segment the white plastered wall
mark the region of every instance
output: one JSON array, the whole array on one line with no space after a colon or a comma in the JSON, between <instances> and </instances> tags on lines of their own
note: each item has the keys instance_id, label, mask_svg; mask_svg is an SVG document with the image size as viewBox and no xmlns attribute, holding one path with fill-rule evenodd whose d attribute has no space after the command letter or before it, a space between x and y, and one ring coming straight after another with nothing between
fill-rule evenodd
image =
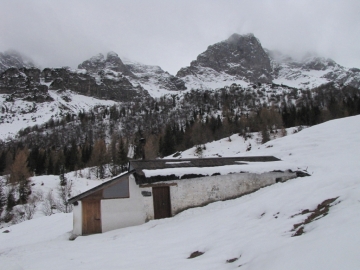
<instances>
[{"instance_id":1,"label":"white plastered wall","mask_svg":"<svg viewBox=\"0 0 360 270\"><path fill-rule=\"evenodd\" d=\"M78 201L78 204L73 206L73 234L77 235L81 235L82 233L82 206L81 201Z\"/></svg>"},{"instance_id":2,"label":"white plastered wall","mask_svg":"<svg viewBox=\"0 0 360 270\"><path fill-rule=\"evenodd\" d=\"M178 186L171 186L170 189L171 205L172 215L174 215L185 209L196 206L200 206L211 202L234 198L241 195L252 192L260 188L276 183L276 178L281 178L281 181L296 177L295 173L270 172L261 174L249 173L232 174L198 178L192 179L187 179L174 181Z\"/></svg>"},{"instance_id":3,"label":"white plastered wall","mask_svg":"<svg viewBox=\"0 0 360 270\"><path fill-rule=\"evenodd\" d=\"M153 199L152 188L150 187L146 187L148 188L141 188L141 193L142 191L149 192L150 192L151 196L147 196L143 197L144 208L146 215L146 221L153 220L154 218L154 210Z\"/></svg>"},{"instance_id":4,"label":"white plastered wall","mask_svg":"<svg viewBox=\"0 0 360 270\"><path fill-rule=\"evenodd\" d=\"M107 199L101 200L101 212L102 228L102 232L130 226L139 225L145 223L147 218L146 210L144 204L144 200L139 187L135 182L135 178L131 174L129 177L129 192L130 196L129 198L115 199Z\"/></svg>"}]
</instances>

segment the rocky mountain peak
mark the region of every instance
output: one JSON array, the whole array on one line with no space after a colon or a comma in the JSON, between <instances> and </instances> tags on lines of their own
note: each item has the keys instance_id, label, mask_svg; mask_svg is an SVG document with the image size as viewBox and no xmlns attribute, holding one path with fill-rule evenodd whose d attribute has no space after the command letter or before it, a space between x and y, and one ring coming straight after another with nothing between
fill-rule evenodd
<instances>
[{"instance_id":1,"label":"rocky mountain peak","mask_svg":"<svg viewBox=\"0 0 360 270\"><path fill-rule=\"evenodd\" d=\"M303 67L308 69L317 70L325 70L331 67L334 67L339 66L334 60L327 58L327 59L323 57L313 57L315 58L311 58L304 61L304 63Z\"/></svg>"},{"instance_id":2,"label":"rocky mountain peak","mask_svg":"<svg viewBox=\"0 0 360 270\"><path fill-rule=\"evenodd\" d=\"M105 58L103 54L101 53L98 54L90 58L89 61L93 63L103 63L105 60Z\"/></svg>"},{"instance_id":3,"label":"rocky mountain peak","mask_svg":"<svg viewBox=\"0 0 360 270\"><path fill-rule=\"evenodd\" d=\"M195 61L192 61L189 67L181 69L177 74L177 76L182 77L189 75L196 75L201 67L206 68L210 68L219 73L224 73L252 82L272 82L272 70L269 58L258 39L252 34L243 35L233 34L226 40L215 44L208 47L206 51L200 54Z\"/></svg>"},{"instance_id":4,"label":"rocky mountain peak","mask_svg":"<svg viewBox=\"0 0 360 270\"><path fill-rule=\"evenodd\" d=\"M230 44L231 44L235 45L244 41L244 40L256 42L259 42L257 38L251 33L243 35L242 35L235 33L234 33L226 40L224 41L226 42Z\"/></svg>"},{"instance_id":5,"label":"rocky mountain peak","mask_svg":"<svg viewBox=\"0 0 360 270\"><path fill-rule=\"evenodd\" d=\"M125 75L133 77L135 76L124 64L116 52L108 52L106 58L105 58L103 54L100 53L94 56L80 64L78 66L79 69L85 69L91 74L95 74L105 69L109 69L116 72L120 72L124 75Z\"/></svg>"},{"instance_id":6,"label":"rocky mountain peak","mask_svg":"<svg viewBox=\"0 0 360 270\"><path fill-rule=\"evenodd\" d=\"M8 69L12 67L17 68L27 67L28 68L37 66L31 59L22 55L16 51L12 50L10 50L3 53L0 52L0 73L1 73Z\"/></svg>"}]
</instances>

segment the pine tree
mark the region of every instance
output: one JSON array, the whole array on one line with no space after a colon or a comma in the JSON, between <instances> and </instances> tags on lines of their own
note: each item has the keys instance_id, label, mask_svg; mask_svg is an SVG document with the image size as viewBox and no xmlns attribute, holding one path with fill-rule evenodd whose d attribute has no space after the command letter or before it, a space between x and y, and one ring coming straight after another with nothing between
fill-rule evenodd
<instances>
[{"instance_id":1,"label":"pine tree","mask_svg":"<svg viewBox=\"0 0 360 270\"><path fill-rule=\"evenodd\" d=\"M37 173L36 168L38 163L39 157L39 148L36 146L32 147L32 148L28 157L28 166L30 170L30 171L34 172L35 171L37 175Z\"/></svg>"},{"instance_id":2,"label":"pine tree","mask_svg":"<svg viewBox=\"0 0 360 270\"><path fill-rule=\"evenodd\" d=\"M120 137L119 147L118 145L117 160L117 165L119 165L121 169L121 172L125 171L127 166L128 160L124 145L123 141Z\"/></svg>"},{"instance_id":3,"label":"pine tree","mask_svg":"<svg viewBox=\"0 0 360 270\"><path fill-rule=\"evenodd\" d=\"M6 199L4 191L4 185L3 181L0 180L0 218L1 216L1 215L6 205Z\"/></svg>"},{"instance_id":4,"label":"pine tree","mask_svg":"<svg viewBox=\"0 0 360 270\"><path fill-rule=\"evenodd\" d=\"M162 156L166 156L171 154L175 152L174 141L174 140L171 127L169 124L166 128L165 134L163 139L162 148Z\"/></svg>"},{"instance_id":5,"label":"pine tree","mask_svg":"<svg viewBox=\"0 0 360 270\"><path fill-rule=\"evenodd\" d=\"M37 175L41 175L45 174L46 166L46 151L42 150L40 152L39 150L38 158L36 164L36 173Z\"/></svg>"},{"instance_id":6,"label":"pine tree","mask_svg":"<svg viewBox=\"0 0 360 270\"><path fill-rule=\"evenodd\" d=\"M72 140L70 149L65 148L64 150L65 160L65 168L69 171L74 171L76 166L78 163L78 154L76 142L75 140Z\"/></svg>"},{"instance_id":7,"label":"pine tree","mask_svg":"<svg viewBox=\"0 0 360 270\"><path fill-rule=\"evenodd\" d=\"M3 173L6 167L6 155L5 151L2 151L0 157L0 174Z\"/></svg>"},{"instance_id":8,"label":"pine tree","mask_svg":"<svg viewBox=\"0 0 360 270\"><path fill-rule=\"evenodd\" d=\"M106 147L105 141L101 139L100 139L95 142L95 144L92 152L91 161L91 165L93 166L97 166L97 177L101 179L105 178L105 164L108 163L108 155Z\"/></svg>"},{"instance_id":9,"label":"pine tree","mask_svg":"<svg viewBox=\"0 0 360 270\"><path fill-rule=\"evenodd\" d=\"M19 184L18 193L19 191L19 202L20 204L24 204L27 203L29 196L31 193L31 187L28 180L26 179L19 182Z\"/></svg>"},{"instance_id":10,"label":"pine tree","mask_svg":"<svg viewBox=\"0 0 360 270\"><path fill-rule=\"evenodd\" d=\"M262 144L266 143L266 142L270 141L270 134L266 126L264 125L261 130L262 142Z\"/></svg>"},{"instance_id":11,"label":"pine tree","mask_svg":"<svg viewBox=\"0 0 360 270\"><path fill-rule=\"evenodd\" d=\"M8 192L7 199L6 210L7 212L11 212L13 208L16 204L14 193L14 189L12 189Z\"/></svg>"},{"instance_id":12,"label":"pine tree","mask_svg":"<svg viewBox=\"0 0 360 270\"><path fill-rule=\"evenodd\" d=\"M49 157L47 169L47 174L49 175L54 174L54 166L52 158L51 153L49 153Z\"/></svg>"},{"instance_id":13,"label":"pine tree","mask_svg":"<svg viewBox=\"0 0 360 270\"><path fill-rule=\"evenodd\" d=\"M59 174L60 182L60 186L66 186L67 182L67 177L66 179L65 173L64 166L61 166L60 171L60 176Z\"/></svg>"}]
</instances>

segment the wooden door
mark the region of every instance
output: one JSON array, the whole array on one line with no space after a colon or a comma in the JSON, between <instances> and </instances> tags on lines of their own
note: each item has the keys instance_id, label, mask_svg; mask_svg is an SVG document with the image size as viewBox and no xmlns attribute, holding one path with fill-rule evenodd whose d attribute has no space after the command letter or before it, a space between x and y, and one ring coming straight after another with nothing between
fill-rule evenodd
<instances>
[{"instance_id":1,"label":"wooden door","mask_svg":"<svg viewBox=\"0 0 360 270\"><path fill-rule=\"evenodd\" d=\"M82 200L82 234L85 235L91 234L100 233L102 232L101 227L101 221L100 204L100 200Z\"/></svg>"},{"instance_id":2,"label":"wooden door","mask_svg":"<svg viewBox=\"0 0 360 270\"><path fill-rule=\"evenodd\" d=\"M165 186L161 187L153 187L152 189L153 193L154 213L154 218L157 219L171 217L171 212L170 195L170 191L169 186Z\"/></svg>"}]
</instances>

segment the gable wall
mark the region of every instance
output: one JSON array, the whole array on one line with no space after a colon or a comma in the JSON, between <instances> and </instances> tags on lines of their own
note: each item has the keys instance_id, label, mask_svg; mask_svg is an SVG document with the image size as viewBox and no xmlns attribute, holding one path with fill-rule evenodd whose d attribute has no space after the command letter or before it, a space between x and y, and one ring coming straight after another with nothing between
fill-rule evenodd
<instances>
[{"instance_id":1,"label":"gable wall","mask_svg":"<svg viewBox=\"0 0 360 270\"><path fill-rule=\"evenodd\" d=\"M101 200L101 210L102 228L102 232L130 226L139 225L145 223L147 215L142 194L140 188L136 185L134 176L130 174L129 179L129 186L130 196L129 198L113 199L105 199Z\"/></svg>"}]
</instances>

